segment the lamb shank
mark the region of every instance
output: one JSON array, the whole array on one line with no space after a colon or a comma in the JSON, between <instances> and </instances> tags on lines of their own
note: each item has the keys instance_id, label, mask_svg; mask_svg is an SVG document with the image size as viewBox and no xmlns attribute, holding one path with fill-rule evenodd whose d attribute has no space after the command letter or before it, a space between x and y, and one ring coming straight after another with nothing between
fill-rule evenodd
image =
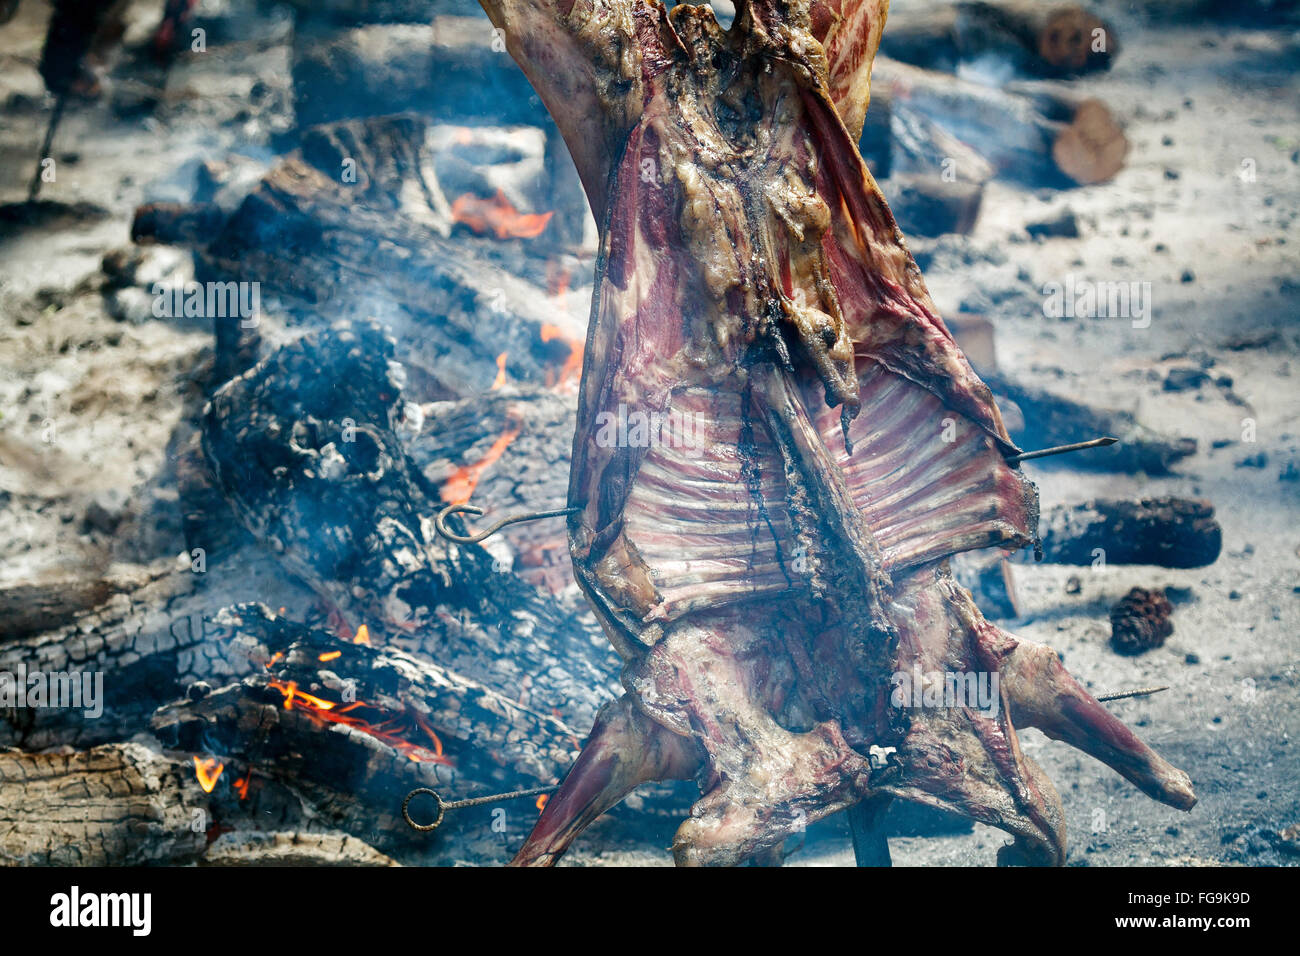
<instances>
[{"instance_id":1,"label":"lamb shank","mask_svg":"<svg viewBox=\"0 0 1300 956\"><path fill-rule=\"evenodd\" d=\"M582 829L644 781L695 777L703 793L673 840L678 864L730 864L771 855L791 833L839 809L897 797L955 811L1010 833L998 862L1060 864L1066 855L1062 806L1049 778L1019 749L1016 727L1034 726L1099 758L1155 799L1186 810L1196 802L1188 777L1152 752L1071 678L1049 647L1018 640L986 621L948 572L947 558L965 549L1025 547L1036 537L1037 493L1012 460L1016 453L997 408L939 317L898 228L856 148L869 100L870 69L885 21L886 0L739 0L731 29L721 29L709 7L678 5L669 13L658 0L481 0L557 122L602 228L569 488L571 553L577 578L620 657L625 695L602 711L582 752L516 858L520 865L553 864ZM895 675L912 673L997 675L993 705L900 706ZM870 758L872 747L895 748L884 767Z\"/></svg>"}]
</instances>

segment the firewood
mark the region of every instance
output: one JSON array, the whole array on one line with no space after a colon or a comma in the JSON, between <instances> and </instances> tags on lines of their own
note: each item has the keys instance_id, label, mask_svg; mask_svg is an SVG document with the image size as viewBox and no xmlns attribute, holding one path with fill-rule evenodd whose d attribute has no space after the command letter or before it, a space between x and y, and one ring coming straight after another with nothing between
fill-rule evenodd
<instances>
[{"instance_id":1,"label":"firewood","mask_svg":"<svg viewBox=\"0 0 1300 956\"><path fill-rule=\"evenodd\" d=\"M962 62L998 60L1030 75L1067 76L1109 69L1120 48L1114 29L1091 11L1073 4L1045 3L1040 0L993 0L989 2L954 2L921 10L904 8L890 13L881 48L887 56L922 67L952 71Z\"/></svg>"},{"instance_id":2,"label":"firewood","mask_svg":"<svg viewBox=\"0 0 1300 956\"><path fill-rule=\"evenodd\" d=\"M577 173L541 100L504 51L500 38L483 18L443 15L415 24L376 26L338 32L325 30L301 31L295 38L293 77L296 119L300 128L347 119L410 111L443 122L480 126L487 115L499 126L524 125L541 129L547 140L545 195L550 196L554 219L547 241L579 243L587 213Z\"/></svg>"},{"instance_id":3,"label":"firewood","mask_svg":"<svg viewBox=\"0 0 1300 956\"><path fill-rule=\"evenodd\" d=\"M879 91L873 99L870 113L877 109L878 101L889 111L889 147L891 155L889 169L895 173L933 176L963 183L983 184L995 176L995 171L991 163L968 145L905 102L894 103L884 91Z\"/></svg>"},{"instance_id":4,"label":"firewood","mask_svg":"<svg viewBox=\"0 0 1300 956\"><path fill-rule=\"evenodd\" d=\"M1134 500L1098 499L1074 506L1057 506L1044 515L1041 526L1044 560L1061 564L1090 565L1098 563L1155 565L1171 568L1191 568L1207 566L1217 560L1222 546L1222 529L1214 517L1214 508L1208 502L1174 497Z\"/></svg>"},{"instance_id":5,"label":"firewood","mask_svg":"<svg viewBox=\"0 0 1300 956\"><path fill-rule=\"evenodd\" d=\"M152 865L191 862L201 855L206 840L205 827L193 830L189 802L202 793L181 761L166 758L137 743L118 743L80 752L31 754L0 750L0 787L5 795L5 826L0 829L0 859L9 865L50 866Z\"/></svg>"},{"instance_id":6,"label":"firewood","mask_svg":"<svg viewBox=\"0 0 1300 956\"><path fill-rule=\"evenodd\" d=\"M520 694L527 675L533 704L547 714L554 707L584 729L606 698L616 665L592 620L519 579L482 547L451 545L433 532L433 517L446 503L404 451L396 432L412 429L399 380L394 345L374 323L310 335L282 349L215 395L204 417L203 450L219 486L240 522L272 549L281 563L327 601L354 632L364 623L380 642L393 642L493 688ZM351 383L347 390L335 387L336 379Z\"/></svg>"},{"instance_id":7,"label":"firewood","mask_svg":"<svg viewBox=\"0 0 1300 956\"><path fill-rule=\"evenodd\" d=\"M887 91L894 109L902 105L922 115L967 144L991 163L1000 177L1028 185L1064 186L1097 183L1112 178L1123 166L1128 146L1122 130L1107 108L1096 100L1077 105L1066 120L1048 118L1029 98L943 74L881 58L877 60L872 78L875 89Z\"/></svg>"},{"instance_id":8,"label":"firewood","mask_svg":"<svg viewBox=\"0 0 1300 956\"><path fill-rule=\"evenodd\" d=\"M257 282L263 303L276 302L251 321L232 315L213 317L217 340L215 382L233 377L305 327L318 327L325 312L333 322L378 317L397 338L406 364L424 400L462 397L486 390L498 373L498 356L508 352L511 380L544 384L558 369L553 347L543 340L544 330L555 325L578 337L586 314L546 291L548 256L523 255L526 240L500 241L468 235L446 236L436 184L428 174L427 121L404 117L385 117L310 131L305 135L304 158L291 157L271 170L225 223L214 227L207 219L213 207L141 207L133 230L137 239L196 244L196 277L203 282ZM356 183L342 180L344 158L356 159Z\"/></svg>"},{"instance_id":9,"label":"firewood","mask_svg":"<svg viewBox=\"0 0 1300 956\"><path fill-rule=\"evenodd\" d=\"M50 571L37 577L0 586L0 638L12 638L60 627L103 603L113 594L131 591L153 579L147 569L124 565L103 569L86 568L64 571ZM154 578L165 572L154 571Z\"/></svg>"}]
</instances>

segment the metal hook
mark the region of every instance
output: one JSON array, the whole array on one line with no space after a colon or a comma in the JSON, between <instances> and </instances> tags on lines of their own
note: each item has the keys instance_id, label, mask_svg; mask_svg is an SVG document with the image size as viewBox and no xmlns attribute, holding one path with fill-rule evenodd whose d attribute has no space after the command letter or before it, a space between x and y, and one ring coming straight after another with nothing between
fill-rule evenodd
<instances>
[{"instance_id":1,"label":"metal hook","mask_svg":"<svg viewBox=\"0 0 1300 956\"><path fill-rule=\"evenodd\" d=\"M473 535L459 535L446 527L445 521L451 514L460 513L478 516L483 514L482 509L466 504L452 504L442 509L435 518L435 527L438 534L450 541L464 545L479 543L494 534L505 526L522 522L546 518L571 515L580 512L582 508L574 507L547 511L519 514L505 518L485 530Z\"/></svg>"},{"instance_id":2,"label":"metal hook","mask_svg":"<svg viewBox=\"0 0 1300 956\"><path fill-rule=\"evenodd\" d=\"M439 795L434 790L426 788L419 788L411 791L405 798L402 805L402 814L407 823L415 830L423 832L435 831L442 823L445 816L446 806ZM421 794L427 794L432 796L437 806L437 815L434 821L430 824L425 825L416 823L409 814L409 805L413 798Z\"/></svg>"},{"instance_id":3,"label":"metal hook","mask_svg":"<svg viewBox=\"0 0 1300 956\"><path fill-rule=\"evenodd\" d=\"M418 831L427 832L436 830L443 822L446 811L466 808L498 802L551 793L559 789L559 784L453 801L444 801L436 791L428 788L417 788L408 793L402 804L402 814L409 826ZM432 796L438 808L437 816L432 824L417 824L409 814L409 805L413 798L421 794L427 794Z\"/></svg>"},{"instance_id":4,"label":"metal hook","mask_svg":"<svg viewBox=\"0 0 1300 956\"><path fill-rule=\"evenodd\" d=\"M1016 465L1024 461L1052 456L1080 450L1107 446L1117 443L1120 439L1113 437L1103 437L1086 441L1013 455L1006 458L1008 464Z\"/></svg>"}]
</instances>

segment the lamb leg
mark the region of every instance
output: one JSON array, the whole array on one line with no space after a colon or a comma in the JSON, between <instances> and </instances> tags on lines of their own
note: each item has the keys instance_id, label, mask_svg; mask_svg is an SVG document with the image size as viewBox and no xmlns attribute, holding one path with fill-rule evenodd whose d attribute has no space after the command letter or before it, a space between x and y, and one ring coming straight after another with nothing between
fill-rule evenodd
<instances>
[{"instance_id":1,"label":"lamb leg","mask_svg":"<svg viewBox=\"0 0 1300 956\"><path fill-rule=\"evenodd\" d=\"M698 765L697 753L688 739L674 735L641 714L626 695L604 706L598 715L591 734L557 794L547 802L534 829L510 866L552 866L584 828L641 784L656 780L690 778Z\"/></svg>"}]
</instances>

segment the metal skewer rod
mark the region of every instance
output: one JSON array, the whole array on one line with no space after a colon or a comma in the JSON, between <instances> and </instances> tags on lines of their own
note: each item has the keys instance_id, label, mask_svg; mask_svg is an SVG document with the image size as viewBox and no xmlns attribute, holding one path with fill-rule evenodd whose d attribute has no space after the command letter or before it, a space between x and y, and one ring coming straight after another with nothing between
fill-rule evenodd
<instances>
[{"instance_id":1,"label":"metal skewer rod","mask_svg":"<svg viewBox=\"0 0 1300 956\"><path fill-rule=\"evenodd\" d=\"M1091 448L1108 446L1117 443L1120 439L1113 437L1103 437L1092 440L1012 455L1005 460L1010 464L1018 464L1024 461L1042 458Z\"/></svg>"},{"instance_id":2,"label":"metal skewer rod","mask_svg":"<svg viewBox=\"0 0 1300 956\"><path fill-rule=\"evenodd\" d=\"M1137 689L1100 696L1095 699L1101 702L1113 701L1146 696L1170 689L1168 686L1158 686Z\"/></svg>"}]
</instances>

